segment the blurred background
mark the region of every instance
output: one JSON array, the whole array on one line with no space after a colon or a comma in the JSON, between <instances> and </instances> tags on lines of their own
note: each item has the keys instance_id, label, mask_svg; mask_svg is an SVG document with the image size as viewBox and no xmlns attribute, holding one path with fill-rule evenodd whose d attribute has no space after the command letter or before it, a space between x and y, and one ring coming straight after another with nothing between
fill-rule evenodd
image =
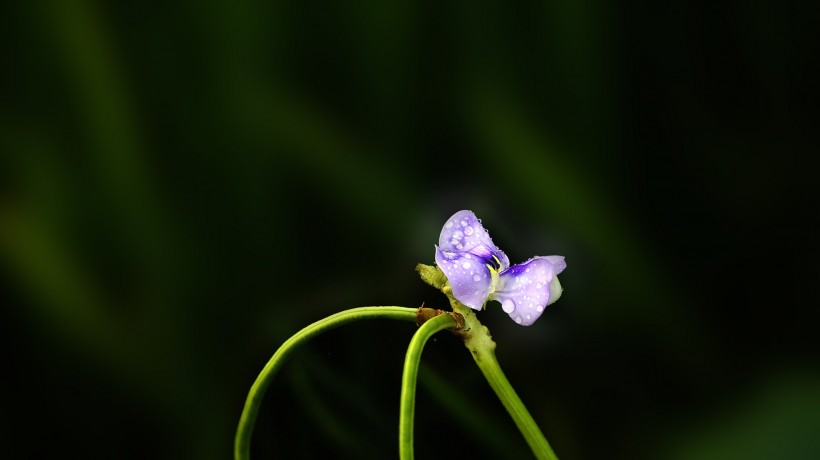
<instances>
[{"instance_id":1,"label":"blurred background","mask_svg":"<svg viewBox=\"0 0 820 460\"><path fill-rule=\"evenodd\" d=\"M602 1L524 2L516 6L482 2L271 2L256 0L201 2L38 0L3 4L3 90L0 108L0 234L2 378L0 382L0 456L24 458L230 458L235 428L249 387L275 348L301 327L343 309L371 305L446 307L446 298L416 278L415 263L431 263L441 226L458 209L473 209L514 263L537 255L565 255L564 296L530 328L517 327L494 302L480 318L493 332L501 365L562 459L820 459L820 382L816 266L818 209L811 157L817 154L818 6L770 2L678 2L617 5ZM300 351L269 389L254 436L254 458L396 458L399 387L404 352L416 326L375 321L351 325L324 335ZM460 342L445 332L430 342L424 354L417 405L417 458L531 458L524 442Z\"/></svg>"}]
</instances>

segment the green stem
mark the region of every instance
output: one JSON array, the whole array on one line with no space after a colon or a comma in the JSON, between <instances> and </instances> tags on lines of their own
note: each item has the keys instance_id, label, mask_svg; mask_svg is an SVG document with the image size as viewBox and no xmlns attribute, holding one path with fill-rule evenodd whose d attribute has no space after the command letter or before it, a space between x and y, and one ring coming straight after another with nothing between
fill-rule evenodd
<instances>
[{"instance_id":1,"label":"green stem","mask_svg":"<svg viewBox=\"0 0 820 460\"><path fill-rule=\"evenodd\" d=\"M537 458L545 460L554 460L558 459L538 426L514 390L500 367L493 350L480 350L473 355L477 365L500 400L512 418L521 433Z\"/></svg>"},{"instance_id":2,"label":"green stem","mask_svg":"<svg viewBox=\"0 0 820 460\"><path fill-rule=\"evenodd\" d=\"M299 345L330 329L358 320L382 318L416 322L417 309L393 306L387 307L364 307L347 310L340 312L318 321L302 329L282 344L265 366L250 389L237 429L235 438L234 455L235 460L248 460L250 456L250 445L252 432L261 404L264 394L274 377L286 360Z\"/></svg>"},{"instance_id":3,"label":"green stem","mask_svg":"<svg viewBox=\"0 0 820 460\"><path fill-rule=\"evenodd\" d=\"M423 323L415 333L408 347L403 371L401 395L399 429L399 452L401 460L410 460L414 459L413 444L413 437L415 397L418 369L423 348L428 339L441 330L456 327L458 321L450 314L441 314Z\"/></svg>"},{"instance_id":4,"label":"green stem","mask_svg":"<svg viewBox=\"0 0 820 460\"><path fill-rule=\"evenodd\" d=\"M454 311L461 314L464 318L465 324L461 334L466 347L470 350L476 363L500 401L508 412L527 443L537 458L543 460L559 460L536 423L514 390L501 369L494 352L496 345L491 336L488 329L480 323L472 310L460 303L452 297L448 287L442 290L449 296Z\"/></svg>"}]
</instances>

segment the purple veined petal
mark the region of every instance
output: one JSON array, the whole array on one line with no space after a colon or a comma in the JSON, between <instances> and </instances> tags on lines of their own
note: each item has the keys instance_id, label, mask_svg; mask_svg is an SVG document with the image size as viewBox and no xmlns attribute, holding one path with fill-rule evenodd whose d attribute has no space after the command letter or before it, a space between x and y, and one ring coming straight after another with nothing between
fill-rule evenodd
<instances>
[{"instance_id":1,"label":"purple veined petal","mask_svg":"<svg viewBox=\"0 0 820 460\"><path fill-rule=\"evenodd\" d=\"M440 235L439 246L445 252L467 252L482 258L487 261L493 263L493 256L497 257L502 270L509 267L509 261L507 257L492 241L487 231L473 212L468 210L461 210L449 218L443 227Z\"/></svg>"},{"instance_id":2,"label":"purple veined petal","mask_svg":"<svg viewBox=\"0 0 820 460\"><path fill-rule=\"evenodd\" d=\"M556 266L549 258L535 257L525 262L515 265L499 274L498 286L490 298L501 302L502 308L516 323L527 326L533 324L542 314L546 306L550 304L550 284L554 278ZM563 263L563 256L560 260L552 258L557 262ZM560 289L559 285L555 283L556 288Z\"/></svg>"},{"instance_id":3,"label":"purple veined petal","mask_svg":"<svg viewBox=\"0 0 820 460\"><path fill-rule=\"evenodd\" d=\"M455 298L463 304L474 310L481 310L488 296L492 279L490 271L485 261L474 255L467 253L443 251L440 247L436 246L436 262L438 266L444 273L448 280Z\"/></svg>"}]
</instances>

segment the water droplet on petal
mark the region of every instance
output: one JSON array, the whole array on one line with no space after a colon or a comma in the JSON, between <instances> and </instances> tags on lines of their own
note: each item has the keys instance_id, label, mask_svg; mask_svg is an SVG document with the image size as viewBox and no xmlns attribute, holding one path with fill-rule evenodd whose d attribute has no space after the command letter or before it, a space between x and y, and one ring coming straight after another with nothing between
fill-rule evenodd
<instances>
[{"instance_id":1,"label":"water droplet on petal","mask_svg":"<svg viewBox=\"0 0 820 460\"><path fill-rule=\"evenodd\" d=\"M540 305L536 308L538 312L543 312L544 309L542 305L541 307Z\"/></svg>"},{"instance_id":2,"label":"water droplet on petal","mask_svg":"<svg viewBox=\"0 0 820 460\"><path fill-rule=\"evenodd\" d=\"M531 320L531 314L527 314L526 317L526 318L528 321Z\"/></svg>"},{"instance_id":3,"label":"water droplet on petal","mask_svg":"<svg viewBox=\"0 0 820 460\"><path fill-rule=\"evenodd\" d=\"M522 318L520 316L516 316L514 319L516 323L521 324L522 322Z\"/></svg>"},{"instance_id":4,"label":"water droplet on petal","mask_svg":"<svg viewBox=\"0 0 820 460\"><path fill-rule=\"evenodd\" d=\"M537 283L536 286L537 289L541 289L542 285L541 283Z\"/></svg>"},{"instance_id":5,"label":"water droplet on petal","mask_svg":"<svg viewBox=\"0 0 820 460\"><path fill-rule=\"evenodd\" d=\"M471 226L467 226L464 230L464 234L468 235L472 235L474 231L472 227Z\"/></svg>"},{"instance_id":6,"label":"water droplet on petal","mask_svg":"<svg viewBox=\"0 0 820 460\"><path fill-rule=\"evenodd\" d=\"M473 278L473 280L477 282L481 280L481 276L477 275L474 275Z\"/></svg>"},{"instance_id":7,"label":"water droplet on petal","mask_svg":"<svg viewBox=\"0 0 820 460\"><path fill-rule=\"evenodd\" d=\"M448 221L445 225L445 228L452 228L454 224L453 223L452 221Z\"/></svg>"},{"instance_id":8,"label":"water droplet on petal","mask_svg":"<svg viewBox=\"0 0 820 460\"><path fill-rule=\"evenodd\" d=\"M511 313L515 308L515 304L511 299L507 299L502 302L502 310L506 313Z\"/></svg>"},{"instance_id":9,"label":"water droplet on petal","mask_svg":"<svg viewBox=\"0 0 820 460\"><path fill-rule=\"evenodd\" d=\"M465 269L469 269L471 266L470 262L466 261L464 263L463 261L462 267Z\"/></svg>"}]
</instances>

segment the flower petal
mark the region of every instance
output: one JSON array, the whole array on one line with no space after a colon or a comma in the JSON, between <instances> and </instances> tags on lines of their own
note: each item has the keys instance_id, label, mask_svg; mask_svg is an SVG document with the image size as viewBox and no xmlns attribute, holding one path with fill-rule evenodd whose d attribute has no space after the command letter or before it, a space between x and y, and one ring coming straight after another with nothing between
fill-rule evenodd
<instances>
[{"instance_id":1,"label":"flower petal","mask_svg":"<svg viewBox=\"0 0 820 460\"><path fill-rule=\"evenodd\" d=\"M472 309L481 310L488 296L492 278L489 268L484 260L469 253L453 252L444 251L436 245L436 262L447 278L452 289L452 293L458 301Z\"/></svg>"},{"instance_id":2,"label":"flower petal","mask_svg":"<svg viewBox=\"0 0 820 460\"><path fill-rule=\"evenodd\" d=\"M493 256L497 257L501 270L509 268L509 261L507 257L494 243L480 221L472 211L462 210L450 217L442 229L439 241L439 246L445 252L467 252L479 257L490 263L494 263Z\"/></svg>"},{"instance_id":3,"label":"flower petal","mask_svg":"<svg viewBox=\"0 0 820 460\"><path fill-rule=\"evenodd\" d=\"M560 274L566 267L565 256L551 255L553 256L541 256L541 258L546 259L553 264L554 271L554 275Z\"/></svg>"},{"instance_id":4,"label":"flower petal","mask_svg":"<svg viewBox=\"0 0 820 460\"><path fill-rule=\"evenodd\" d=\"M561 256L550 256L546 257L535 257L523 263L515 265L499 274L498 289L491 295L491 299L497 300L502 303L502 308L516 323L527 326L533 324L541 315L545 307L554 301L560 294L560 285L553 283L556 287L555 299L551 299L550 287L555 275L564 269L566 265Z\"/></svg>"}]
</instances>

